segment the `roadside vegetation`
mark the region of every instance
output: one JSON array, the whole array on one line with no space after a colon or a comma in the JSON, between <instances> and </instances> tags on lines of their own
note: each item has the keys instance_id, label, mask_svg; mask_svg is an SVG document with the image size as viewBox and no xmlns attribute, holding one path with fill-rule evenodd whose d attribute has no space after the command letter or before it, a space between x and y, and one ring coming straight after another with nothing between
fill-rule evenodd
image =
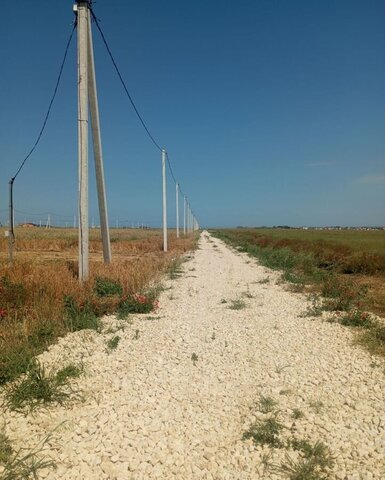
<instances>
[{"instance_id":1,"label":"roadside vegetation","mask_svg":"<svg viewBox=\"0 0 385 480\"><path fill-rule=\"evenodd\" d=\"M312 300L312 306L305 315L312 316L320 315L324 311L335 312L332 320L347 326L356 327L359 332L358 341L375 354L385 355L385 325L368 312L372 312L385 317L385 233L381 231L330 231L286 229L230 229L213 231L213 234L238 250L258 258L260 264L272 269L282 271L282 281L289 282L291 291L308 293Z\"/></svg>"},{"instance_id":2,"label":"roadside vegetation","mask_svg":"<svg viewBox=\"0 0 385 480\"><path fill-rule=\"evenodd\" d=\"M20 229L16 229L15 259L12 265L7 262L6 251L7 246L4 234L0 230L0 386L15 379L21 374L27 372L33 358L42 352L59 337L67 333L85 329L100 331L102 315L116 312L119 318L125 318L131 313L149 313L157 307L158 287L162 275L172 272L175 276L179 271L178 257L196 246L197 234L178 239L172 234L169 239L169 252L165 255L162 250L162 236L158 230L116 230L111 233L113 261L109 266L102 263L102 246L96 230L91 230L90 253L90 278L83 286L79 285L77 266L77 231L70 229Z\"/></svg>"},{"instance_id":3,"label":"roadside vegetation","mask_svg":"<svg viewBox=\"0 0 385 480\"><path fill-rule=\"evenodd\" d=\"M273 473L288 480L327 480L332 477L332 471L335 460L328 446L320 440L313 442L308 438L300 438L294 435L291 430L284 426L284 412L278 408L278 402L272 398L261 395L259 400L256 404L256 408L263 416L256 419L243 434L243 440L251 440L256 448L269 448L268 452L262 456L261 468L263 474ZM299 409L294 409L291 415L294 422L299 422L304 418L304 414L298 415ZM273 459L277 453L284 453L283 459L278 463Z\"/></svg>"}]
</instances>

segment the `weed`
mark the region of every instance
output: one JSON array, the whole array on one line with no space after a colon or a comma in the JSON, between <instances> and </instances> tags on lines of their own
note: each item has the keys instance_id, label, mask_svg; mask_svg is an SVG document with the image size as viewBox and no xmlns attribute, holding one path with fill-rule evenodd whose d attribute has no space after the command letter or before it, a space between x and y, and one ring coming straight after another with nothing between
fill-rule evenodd
<instances>
[{"instance_id":1,"label":"weed","mask_svg":"<svg viewBox=\"0 0 385 480\"><path fill-rule=\"evenodd\" d=\"M216 337L215 332L213 332L211 337L211 341L212 339L214 341Z\"/></svg>"},{"instance_id":2,"label":"weed","mask_svg":"<svg viewBox=\"0 0 385 480\"><path fill-rule=\"evenodd\" d=\"M170 264L167 270L168 275L169 279L173 280L179 278L183 272L181 268L182 261L179 259L174 259Z\"/></svg>"},{"instance_id":3,"label":"weed","mask_svg":"<svg viewBox=\"0 0 385 480\"><path fill-rule=\"evenodd\" d=\"M194 365L195 366L198 360L198 355L195 353L193 353L191 357L191 359Z\"/></svg>"},{"instance_id":4,"label":"weed","mask_svg":"<svg viewBox=\"0 0 385 480\"><path fill-rule=\"evenodd\" d=\"M317 400L310 403L310 407L318 414L321 412L324 407L324 403L320 400Z\"/></svg>"},{"instance_id":5,"label":"weed","mask_svg":"<svg viewBox=\"0 0 385 480\"><path fill-rule=\"evenodd\" d=\"M302 314L302 317L316 317L321 316L323 311L325 310L323 302L318 296L312 296L311 299L311 306L308 307L306 311Z\"/></svg>"},{"instance_id":6,"label":"weed","mask_svg":"<svg viewBox=\"0 0 385 480\"><path fill-rule=\"evenodd\" d=\"M5 403L11 410L20 411L27 407L31 411L43 404L55 402L62 404L70 395L68 380L72 377L78 377L82 371L77 367L70 365L59 371L55 374L51 372L47 372L44 367L37 360L33 360L30 364L26 374L26 377L6 388Z\"/></svg>"},{"instance_id":7,"label":"weed","mask_svg":"<svg viewBox=\"0 0 385 480\"><path fill-rule=\"evenodd\" d=\"M226 340L224 344L225 348L228 347L228 343Z\"/></svg>"},{"instance_id":8,"label":"weed","mask_svg":"<svg viewBox=\"0 0 385 480\"><path fill-rule=\"evenodd\" d=\"M243 291L242 296L249 299L254 298L254 296L250 293L249 288L248 286L246 293L245 291L244 293Z\"/></svg>"},{"instance_id":9,"label":"weed","mask_svg":"<svg viewBox=\"0 0 385 480\"><path fill-rule=\"evenodd\" d=\"M103 297L113 295L122 295L123 291L121 284L117 281L113 280L109 278L97 277L95 281L94 290L98 296Z\"/></svg>"},{"instance_id":10,"label":"weed","mask_svg":"<svg viewBox=\"0 0 385 480\"><path fill-rule=\"evenodd\" d=\"M262 420L257 420L243 435L243 439L247 439L251 438L255 445L268 445L271 447L279 448L282 447L282 442L279 437L280 433L284 426L278 421L276 415L269 418Z\"/></svg>"},{"instance_id":11,"label":"weed","mask_svg":"<svg viewBox=\"0 0 385 480\"><path fill-rule=\"evenodd\" d=\"M12 448L8 438L2 433L0 433L0 480L21 480L38 479L38 473L40 470L57 467L52 460L41 458L40 455L43 452L45 443L49 440L50 436L48 436L35 448L29 451L23 448L16 451Z\"/></svg>"},{"instance_id":12,"label":"weed","mask_svg":"<svg viewBox=\"0 0 385 480\"><path fill-rule=\"evenodd\" d=\"M286 453L285 460L277 469L276 473L280 473L290 480L327 480L329 477L329 469L334 465L334 460L327 446L319 441L312 445L306 440L291 439L288 446L300 452L300 458L295 460Z\"/></svg>"},{"instance_id":13,"label":"weed","mask_svg":"<svg viewBox=\"0 0 385 480\"><path fill-rule=\"evenodd\" d=\"M135 294L127 296L127 297L119 302L117 310L117 315L119 319L125 319L131 313L149 313L155 309L158 305L155 294L156 293L151 291L145 294Z\"/></svg>"},{"instance_id":14,"label":"weed","mask_svg":"<svg viewBox=\"0 0 385 480\"><path fill-rule=\"evenodd\" d=\"M358 343L364 346L368 349L370 353L377 355L385 356L385 324L376 323L373 327L367 330L362 334L358 340Z\"/></svg>"},{"instance_id":15,"label":"weed","mask_svg":"<svg viewBox=\"0 0 385 480\"><path fill-rule=\"evenodd\" d=\"M221 304L226 304L227 302L227 300L225 299L221 299L221 303L220 301Z\"/></svg>"},{"instance_id":16,"label":"weed","mask_svg":"<svg viewBox=\"0 0 385 480\"><path fill-rule=\"evenodd\" d=\"M277 374L281 374L284 370L291 367L292 366L288 364L286 365L281 366L277 365L275 371Z\"/></svg>"},{"instance_id":17,"label":"weed","mask_svg":"<svg viewBox=\"0 0 385 480\"><path fill-rule=\"evenodd\" d=\"M277 405L277 402L271 397L261 395L258 404L259 411L266 414L272 412Z\"/></svg>"},{"instance_id":18,"label":"weed","mask_svg":"<svg viewBox=\"0 0 385 480\"><path fill-rule=\"evenodd\" d=\"M284 389L280 390L279 394L282 395L286 395L284 396L290 395L292 394L292 390L290 389Z\"/></svg>"},{"instance_id":19,"label":"weed","mask_svg":"<svg viewBox=\"0 0 385 480\"><path fill-rule=\"evenodd\" d=\"M68 330L72 332L81 330L86 329L91 329L100 332L101 328L101 323L99 318L95 314L92 310L89 302L85 302L84 304L78 304L72 296L65 296L64 300L65 314L65 319Z\"/></svg>"},{"instance_id":20,"label":"weed","mask_svg":"<svg viewBox=\"0 0 385 480\"><path fill-rule=\"evenodd\" d=\"M82 374L84 370L83 366L79 366L72 364L70 364L65 367L57 372L56 375L56 381L58 385L65 385L70 378L78 378Z\"/></svg>"},{"instance_id":21,"label":"weed","mask_svg":"<svg viewBox=\"0 0 385 480\"><path fill-rule=\"evenodd\" d=\"M0 465L3 465L9 461L13 453L13 449L10 442L8 438L5 434L4 432L0 432Z\"/></svg>"},{"instance_id":22,"label":"weed","mask_svg":"<svg viewBox=\"0 0 385 480\"><path fill-rule=\"evenodd\" d=\"M109 339L106 344L107 350L109 352L110 352L116 349L121 339L121 337L117 335L116 335Z\"/></svg>"},{"instance_id":23,"label":"weed","mask_svg":"<svg viewBox=\"0 0 385 480\"><path fill-rule=\"evenodd\" d=\"M304 418L304 414L300 409L296 408L294 408L292 414L292 418L295 419L299 419Z\"/></svg>"},{"instance_id":24,"label":"weed","mask_svg":"<svg viewBox=\"0 0 385 480\"><path fill-rule=\"evenodd\" d=\"M346 326L355 327L359 327L367 329L373 327L374 323L373 316L368 313L361 311L357 309L353 309L343 315L337 315L335 318L336 321L342 325Z\"/></svg>"},{"instance_id":25,"label":"weed","mask_svg":"<svg viewBox=\"0 0 385 480\"><path fill-rule=\"evenodd\" d=\"M245 308L246 307L246 303L242 300L240 299L236 299L238 300L231 300L228 308L234 310L240 310Z\"/></svg>"},{"instance_id":26,"label":"weed","mask_svg":"<svg viewBox=\"0 0 385 480\"><path fill-rule=\"evenodd\" d=\"M151 321L159 320L162 317L158 316L148 316L147 315L146 320Z\"/></svg>"},{"instance_id":27,"label":"weed","mask_svg":"<svg viewBox=\"0 0 385 480\"><path fill-rule=\"evenodd\" d=\"M274 464L273 465L272 458L272 452L270 451L262 453L261 459L262 471L262 472L264 475L270 472Z\"/></svg>"},{"instance_id":28,"label":"weed","mask_svg":"<svg viewBox=\"0 0 385 480\"><path fill-rule=\"evenodd\" d=\"M134 339L137 340L138 340L140 336L140 332L139 329L137 329L135 330Z\"/></svg>"}]
</instances>

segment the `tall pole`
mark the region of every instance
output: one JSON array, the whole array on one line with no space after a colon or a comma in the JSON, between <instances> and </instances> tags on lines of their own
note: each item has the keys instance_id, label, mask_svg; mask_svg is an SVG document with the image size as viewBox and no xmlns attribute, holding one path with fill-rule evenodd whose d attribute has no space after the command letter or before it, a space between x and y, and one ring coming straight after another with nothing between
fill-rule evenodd
<instances>
[{"instance_id":1,"label":"tall pole","mask_svg":"<svg viewBox=\"0 0 385 480\"><path fill-rule=\"evenodd\" d=\"M14 179L12 178L9 182L9 224L8 239L9 261L11 264L13 261L13 252L14 230L14 219L13 198L13 185Z\"/></svg>"},{"instance_id":2,"label":"tall pole","mask_svg":"<svg viewBox=\"0 0 385 480\"><path fill-rule=\"evenodd\" d=\"M180 184L176 183L176 231L177 237L178 239L180 235L179 234L179 185Z\"/></svg>"},{"instance_id":3,"label":"tall pole","mask_svg":"<svg viewBox=\"0 0 385 480\"><path fill-rule=\"evenodd\" d=\"M82 282L88 279L89 271L89 260L88 256L89 244L88 192L88 52L88 34L87 36L89 11L88 8L88 2L78 0L77 17L78 24L77 28L78 32L78 137L79 143L78 147L79 169L79 280Z\"/></svg>"},{"instance_id":4,"label":"tall pole","mask_svg":"<svg viewBox=\"0 0 385 480\"><path fill-rule=\"evenodd\" d=\"M163 252L167 252L168 248L167 241L167 213L166 190L166 152L163 148L162 151L162 178L163 190L162 188L163 194Z\"/></svg>"},{"instance_id":5,"label":"tall pole","mask_svg":"<svg viewBox=\"0 0 385 480\"><path fill-rule=\"evenodd\" d=\"M88 59L88 93L92 132L95 167L96 178L99 210L103 252L104 263L111 263L111 249L109 229L107 205L105 187L101 135L99 113L97 93L92 37L91 22L90 16L88 11Z\"/></svg>"},{"instance_id":6,"label":"tall pole","mask_svg":"<svg viewBox=\"0 0 385 480\"><path fill-rule=\"evenodd\" d=\"M187 202L187 198L185 194L184 196L184 208L183 225L183 231L184 237L186 234L186 214Z\"/></svg>"}]
</instances>

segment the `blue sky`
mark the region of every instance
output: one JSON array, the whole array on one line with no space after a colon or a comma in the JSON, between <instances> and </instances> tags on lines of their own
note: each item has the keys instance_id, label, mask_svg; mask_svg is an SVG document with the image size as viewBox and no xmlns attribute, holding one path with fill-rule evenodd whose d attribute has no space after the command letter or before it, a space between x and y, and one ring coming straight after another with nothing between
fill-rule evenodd
<instances>
[{"instance_id":1,"label":"blue sky","mask_svg":"<svg viewBox=\"0 0 385 480\"><path fill-rule=\"evenodd\" d=\"M205 226L268 225L384 225L385 177L384 161L385 155L385 3L381 0L301 0L181 1L97 0L94 9L132 96L155 138L169 153L175 174L188 196L201 224ZM20 0L2 4L3 25L0 34L2 74L0 78L1 121L0 128L1 163L0 220L6 217L8 181L35 140L48 106L73 18L71 1L43 2L35 0ZM110 224L139 222L157 226L161 221L161 165L159 153L146 136L126 98L95 27L93 28ZM19 221L44 219L49 211L56 222L71 223L77 208L77 117L76 35L69 53L59 91L42 141L15 182L15 204ZM90 169L90 220L98 221L94 173ZM168 183L169 221L175 225L175 190L171 179Z\"/></svg>"}]
</instances>

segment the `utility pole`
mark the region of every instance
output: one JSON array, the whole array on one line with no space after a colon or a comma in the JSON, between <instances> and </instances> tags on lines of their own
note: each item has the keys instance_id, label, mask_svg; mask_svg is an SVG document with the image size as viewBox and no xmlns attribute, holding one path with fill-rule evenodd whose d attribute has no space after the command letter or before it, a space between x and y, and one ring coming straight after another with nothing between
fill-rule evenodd
<instances>
[{"instance_id":1,"label":"utility pole","mask_svg":"<svg viewBox=\"0 0 385 480\"><path fill-rule=\"evenodd\" d=\"M168 248L167 241L167 211L166 188L166 152L163 148L162 151L162 183L163 189L162 187L163 199L163 252L167 252Z\"/></svg>"},{"instance_id":2,"label":"utility pole","mask_svg":"<svg viewBox=\"0 0 385 480\"><path fill-rule=\"evenodd\" d=\"M79 167L79 278L80 282L87 280L89 275L89 224L88 201L88 26L89 6L88 1L83 1L77 0L77 22L78 44L78 137L79 143L78 147Z\"/></svg>"},{"instance_id":3,"label":"utility pole","mask_svg":"<svg viewBox=\"0 0 385 480\"><path fill-rule=\"evenodd\" d=\"M184 208L183 227L183 231L184 237L186 234L186 214L187 202L187 198L185 194L184 196Z\"/></svg>"},{"instance_id":4,"label":"utility pole","mask_svg":"<svg viewBox=\"0 0 385 480\"><path fill-rule=\"evenodd\" d=\"M13 253L14 231L14 220L13 197L13 186L14 178L12 178L9 182L9 222L8 241L9 259L9 263L13 263Z\"/></svg>"},{"instance_id":5,"label":"utility pole","mask_svg":"<svg viewBox=\"0 0 385 480\"><path fill-rule=\"evenodd\" d=\"M109 229L107 205L105 187L101 135L99 113L97 91L92 38L91 21L90 15L88 10L88 66L88 94L91 122L93 142L94 157L97 188L99 211L104 263L111 263L111 249Z\"/></svg>"},{"instance_id":6,"label":"utility pole","mask_svg":"<svg viewBox=\"0 0 385 480\"><path fill-rule=\"evenodd\" d=\"M179 185L180 184L176 183L176 231L177 237L178 239L180 235L179 234Z\"/></svg>"},{"instance_id":7,"label":"utility pole","mask_svg":"<svg viewBox=\"0 0 385 480\"><path fill-rule=\"evenodd\" d=\"M89 223L88 200L88 135L89 107L91 120L95 166L102 242L104 262L108 264L111 260L111 251L104 176L100 126L93 48L90 12L91 0L77 0L74 9L77 14L78 46L78 139L79 145L78 149L79 165L79 278L80 282L87 280L89 275Z\"/></svg>"}]
</instances>

